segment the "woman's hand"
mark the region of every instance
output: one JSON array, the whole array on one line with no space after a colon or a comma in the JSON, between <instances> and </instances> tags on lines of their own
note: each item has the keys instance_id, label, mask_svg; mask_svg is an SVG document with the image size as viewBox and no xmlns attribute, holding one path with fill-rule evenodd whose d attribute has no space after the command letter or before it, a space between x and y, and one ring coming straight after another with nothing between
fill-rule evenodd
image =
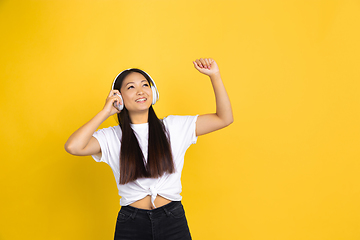
<instances>
[{"instance_id":1,"label":"woman's hand","mask_svg":"<svg viewBox=\"0 0 360 240\"><path fill-rule=\"evenodd\" d=\"M199 72L204 74L210 77L220 73L217 63L211 58L201 58L199 59L195 59L197 60L193 61L194 66Z\"/></svg>"},{"instance_id":2,"label":"woman's hand","mask_svg":"<svg viewBox=\"0 0 360 240\"><path fill-rule=\"evenodd\" d=\"M108 97L107 97L105 105L103 109L108 115L109 116L110 116L116 113L120 113L122 111L119 111L116 107L115 109L114 103L116 102L122 104L123 104L120 97L116 94L120 94L121 93L117 90L111 90Z\"/></svg>"}]
</instances>

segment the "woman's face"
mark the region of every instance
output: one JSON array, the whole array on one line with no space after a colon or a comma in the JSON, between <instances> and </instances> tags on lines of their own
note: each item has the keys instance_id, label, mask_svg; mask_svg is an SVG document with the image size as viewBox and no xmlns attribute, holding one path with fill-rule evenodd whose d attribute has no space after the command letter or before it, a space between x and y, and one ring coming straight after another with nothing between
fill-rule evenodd
<instances>
[{"instance_id":1,"label":"woman's face","mask_svg":"<svg viewBox=\"0 0 360 240\"><path fill-rule=\"evenodd\" d=\"M141 111L148 110L152 103L152 91L149 83L143 75L137 72L133 72L128 74L125 78L122 83L121 89L121 93L125 106L129 112L134 111Z\"/></svg>"}]
</instances>

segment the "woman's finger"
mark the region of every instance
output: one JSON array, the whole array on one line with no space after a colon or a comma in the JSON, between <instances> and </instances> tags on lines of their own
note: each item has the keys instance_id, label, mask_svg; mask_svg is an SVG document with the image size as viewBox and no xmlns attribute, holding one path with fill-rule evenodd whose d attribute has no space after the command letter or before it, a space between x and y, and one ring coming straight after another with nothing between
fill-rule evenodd
<instances>
[{"instance_id":1,"label":"woman's finger","mask_svg":"<svg viewBox=\"0 0 360 240\"><path fill-rule=\"evenodd\" d=\"M119 95L115 95L114 97L116 97L117 102L121 104L122 105L123 104L122 99Z\"/></svg>"},{"instance_id":2,"label":"woman's finger","mask_svg":"<svg viewBox=\"0 0 360 240\"><path fill-rule=\"evenodd\" d=\"M196 59L195 65L196 63L196 69L201 72L204 70L205 66L201 63L199 59Z\"/></svg>"},{"instance_id":3,"label":"woman's finger","mask_svg":"<svg viewBox=\"0 0 360 240\"><path fill-rule=\"evenodd\" d=\"M204 67L202 62L201 59L197 59L196 61L199 67L202 68Z\"/></svg>"},{"instance_id":4,"label":"woman's finger","mask_svg":"<svg viewBox=\"0 0 360 240\"><path fill-rule=\"evenodd\" d=\"M209 69L211 68L211 63L209 58L205 58L207 59L204 59L206 63L206 68Z\"/></svg>"},{"instance_id":5,"label":"woman's finger","mask_svg":"<svg viewBox=\"0 0 360 240\"><path fill-rule=\"evenodd\" d=\"M194 62L195 66L196 69L200 72L202 72L204 68L199 66L199 64L200 64L202 63L197 64L199 63Z\"/></svg>"},{"instance_id":6,"label":"woman's finger","mask_svg":"<svg viewBox=\"0 0 360 240\"><path fill-rule=\"evenodd\" d=\"M195 62L197 61L193 61L194 66L198 71L199 69L199 67L197 63Z\"/></svg>"},{"instance_id":7,"label":"woman's finger","mask_svg":"<svg viewBox=\"0 0 360 240\"><path fill-rule=\"evenodd\" d=\"M110 97L114 96L114 94L120 94L119 90L114 89L110 91L109 96Z\"/></svg>"},{"instance_id":8,"label":"woman's finger","mask_svg":"<svg viewBox=\"0 0 360 240\"><path fill-rule=\"evenodd\" d=\"M201 63L203 68L207 68L207 65L205 59L201 58L199 59Z\"/></svg>"},{"instance_id":9,"label":"woman's finger","mask_svg":"<svg viewBox=\"0 0 360 240\"><path fill-rule=\"evenodd\" d=\"M122 104L122 99L118 96L120 95L115 94L114 95L109 97L108 100L113 103L116 102L120 102L118 103Z\"/></svg>"}]
</instances>

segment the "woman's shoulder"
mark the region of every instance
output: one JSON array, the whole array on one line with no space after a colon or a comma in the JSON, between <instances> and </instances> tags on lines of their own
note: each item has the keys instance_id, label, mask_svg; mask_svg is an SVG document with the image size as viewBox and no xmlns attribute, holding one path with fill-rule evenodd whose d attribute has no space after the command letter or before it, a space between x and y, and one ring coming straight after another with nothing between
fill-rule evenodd
<instances>
[{"instance_id":1,"label":"woman's shoulder","mask_svg":"<svg viewBox=\"0 0 360 240\"><path fill-rule=\"evenodd\" d=\"M176 146L180 148L178 150L182 151L186 151L186 150L191 144L195 143L197 138L196 135L196 122L198 115L193 116L191 115L171 115L164 118L164 124L166 127L171 138L171 142L172 146Z\"/></svg>"},{"instance_id":2,"label":"woman's shoulder","mask_svg":"<svg viewBox=\"0 0 360 240\"><path fill-rule=\"evenodd\" d=\"M191 120L195 118L197 118L198 115L169 115L163 118L164 123L165 122L168 121L166 122L177 121L184 121Z\"/></svg>"},{"instance_id":3,"label":"woman's shoulder","mask_svg":"<svg viewBox=\"0 0 360 240\"><path fill-rule=\"evenodd\" d=\"M121 129L119 125L115 125L117 126L112 126L104 128L99 129L93 134L96 135L100 134L104 135L109 136L114 136L121 137L122 133Z\"/></svg>"},{"instance_id":4,"label":"woman's shoulder","mask_svg":"<svg viewBox=\"0 0 360 240\"><path fill-rule=\"evenodd\" d=\"M121 129L119 125L114 125L116 126L111 126L99 129L98 130L98 131L102 130L100 131L115 132L120 131L121 133Z\"/></svg>"},{"instance_id":5,"label":"woman's shoulder","mask_svg":"<svg viewBox=\"0 0 360 240\"><path fill-rule=\"evenodd\" d=\"M164 118L163 119L163 123L167 126L169 127L173 126L180 127L184 125L190 124L196 122L198 115L169 115Z\"/></svg>"}]
</instances>

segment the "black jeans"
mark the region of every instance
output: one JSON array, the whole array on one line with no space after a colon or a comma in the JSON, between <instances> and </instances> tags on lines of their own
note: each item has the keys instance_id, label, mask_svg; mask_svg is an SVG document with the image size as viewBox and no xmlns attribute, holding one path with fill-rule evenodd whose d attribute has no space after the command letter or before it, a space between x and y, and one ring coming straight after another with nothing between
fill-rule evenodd
<instances>
[{"instance_id":1,"label":"black jeans","mask_svg":"<svg viewBox=\"0 0 360 240\"><path fill-rule=\"evenodd\" d=\"M191 240L191 237L182 203L179 201L174 201L161 207L150 210L139 209L131 206L124 206L119 210L116 226L114 239L117 240Z\"/></svg>"}]
</instances>

